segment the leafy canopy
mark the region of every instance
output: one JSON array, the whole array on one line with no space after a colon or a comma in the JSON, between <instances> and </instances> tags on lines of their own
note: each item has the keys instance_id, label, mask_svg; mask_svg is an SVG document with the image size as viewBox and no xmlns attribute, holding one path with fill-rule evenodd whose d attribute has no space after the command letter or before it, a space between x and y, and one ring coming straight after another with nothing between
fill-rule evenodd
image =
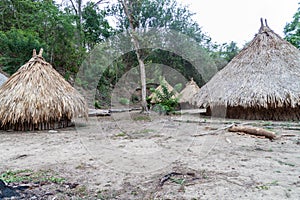
<instances>
[{"instance_id":1,"label":"leafy canopy","mask_svg":"<svg viewBox=\"0 0 300 200\"><path fill-rule=\"evenodd\" d=\"M299 49L300 49L300 2L299 5L297 12L296 12L293 17L293 21L289 23L284 27L285 39L291 43L292 44Z\"/></svg>"}]
</instances>

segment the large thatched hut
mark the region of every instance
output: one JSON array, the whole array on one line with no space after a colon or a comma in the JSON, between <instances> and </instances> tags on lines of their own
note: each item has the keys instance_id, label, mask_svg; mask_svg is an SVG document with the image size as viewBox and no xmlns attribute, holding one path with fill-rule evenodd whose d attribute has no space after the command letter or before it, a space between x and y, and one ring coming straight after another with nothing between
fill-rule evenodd
<instances>
[{"instance_id":1,"label":"large thatched hut","mask_svg":"<svg viewBox=\"0 0 300 200\"><path fill-rule=\"evenodd\" d=\"M261 26L259 31L251 42L236 56L232 60L227 66L220 71L205 85L200 89L199 93L194 96L192 103L198 106L207 108L207 113L212 115L231 118L250 119L275 120L300 120L300 51L271 30L268 25L261 20Z\"/></svg>"},{"instance_id":2,"label":"large thatched hut","mask_svg":"<svg viewBox=\"0 0 300 200\"><path fill-rule=\"evenodd\" d=\"M42 56L42 48L40 52L37 56L34 49L33 57L5 82L0 89L0 128L6 130L10 129L15 130L40 130L60 128L69 126L73 117L80 116L87 116L87 108L84 98L55 70L54 70L50 64L46 62Z\"/></svg>"}]
</instances>

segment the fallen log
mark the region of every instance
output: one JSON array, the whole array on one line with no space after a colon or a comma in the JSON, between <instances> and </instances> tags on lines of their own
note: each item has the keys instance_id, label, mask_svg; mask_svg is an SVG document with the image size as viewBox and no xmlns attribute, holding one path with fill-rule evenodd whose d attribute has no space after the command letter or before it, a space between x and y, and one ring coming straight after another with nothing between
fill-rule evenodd
<instances>
[{"instance_id":1,"label":"fallen log","mask_svg":"<svg viewBox=\"0 0 300 200\"><path fill-rule=\"evenodd\" d=\"M271 131L270 131L260 128L253 127L239 126L234 125L229 128L228 127L228 131L233 132L241 132L252 135L259 136L263 136L270 139L271 140L273 140L277 138L275 133Z\"/></svg>"},{"instance_id":2,"label":"fallen log","mask_svg":"<svg viewBox=\"0 0 300 200\"><path fill-rule=\"evenodd\" d=\"M90 109L88 115L90 117L106 116L110 116L111 114L109 111L109 110L92 109Z\"/></svg>"}]
</instances>

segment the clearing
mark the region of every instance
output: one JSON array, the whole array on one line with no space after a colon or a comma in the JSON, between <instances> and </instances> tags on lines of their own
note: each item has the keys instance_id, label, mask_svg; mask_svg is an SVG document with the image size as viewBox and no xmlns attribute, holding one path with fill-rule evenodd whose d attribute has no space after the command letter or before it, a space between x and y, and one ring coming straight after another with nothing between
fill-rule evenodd
<instances>
[{"instance_id":1,"label":"clearing","mask_svg":"<svg viewBox=\"0 0 300 200\"><path fill-rule=\"evenodd\" d=\"M88 122L78 121L75 127L53 131L21 132L0 131L0 178L6 181L8 185L0 185L0 198L5 199L246 199L300 199L300 124L295 122L246 121L205 118L195 114L168 116L150 115L150 117L141 115L136 112L124 112L105 117L91 117ZM248 135L229 132L225 129L232 123L247 125L264 128L286 136L273 141Z\"/></svg>"}]
</instances>

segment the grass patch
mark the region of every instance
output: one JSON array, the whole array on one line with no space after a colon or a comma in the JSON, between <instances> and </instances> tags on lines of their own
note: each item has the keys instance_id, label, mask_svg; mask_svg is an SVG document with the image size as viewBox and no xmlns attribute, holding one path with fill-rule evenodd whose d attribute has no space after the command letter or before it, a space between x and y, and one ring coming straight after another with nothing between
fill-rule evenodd
<instances>
[{"instance_id":1,"label":"grass patch","mask_svg":"<svg viewBox=\"0 0 300 200\"><path fill-rule=\"evenodd\" d=\"M171 177L170 176L170 180L175 183L181 185L183 185L185 183L185 179L180 178L178 179Z\"/></svg>"},{"instance_id":2,"label":"grass patch","mask_svg":"<svg viewBox=\"0 0 300 200\"><path fill-rule=\"evenodd\" d=\"M151 121L151 119L149 115L135 115L137 116L133 116L132 119L134 121Z\"/></svg>"},{"instance_id":3,"label":"grass patch","mask_svg":"<svg viewBox=\"0 0 300 200\"><path fill-rule=\"evenodd\" d=\"M5 172L1 173L0 178L1 179L6 182L9 183L32 182L48 182L60 184L64 182L66 180L63 178L59 177L53 172L49 170L45 170L35 171L27 169L23 169L25 170L15 170L13 171L9 170Z\"/></svg>"},{"instance_id":4,"label":"grass patch","mask_svg":"<svg viewBox=\"0 0 300 200\"><path fill-rule=\"evenodd\" d=\"M125 132L121 132L117 134L116 133L115 137L125 137L127 134Z\"/></svg>"},{"instance_id":5,"label":"grass patch","mask_svg":"<svg viewBox=\"0 0 300 200\"><path fill-rule=\"evenodd\" d=\"M257 189L262 190L267 190L271 187L269 186L278 186L279 185L277 180L274 181L269 183L268 183L256 186Z\"/></svg>"}]
</instances>

